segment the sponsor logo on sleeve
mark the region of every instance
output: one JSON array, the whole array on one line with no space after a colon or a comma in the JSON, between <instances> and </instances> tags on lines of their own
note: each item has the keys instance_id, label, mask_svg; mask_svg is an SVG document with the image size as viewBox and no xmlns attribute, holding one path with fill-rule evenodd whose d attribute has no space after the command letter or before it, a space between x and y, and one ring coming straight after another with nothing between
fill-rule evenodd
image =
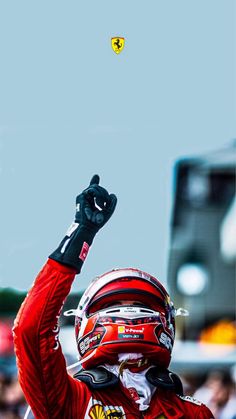
<instances>
[{"instance_id":1,"label":"sponsor logo on sleeve","mask_svg":"<svg viewBox=\"0 0 236 419\"><path fill-rule=\"evenodd\" d=\"M83 262L86 258L89 250L89 246L88 243L84 242L80 253L79 257Z\"/></svg>"}]
</instances>

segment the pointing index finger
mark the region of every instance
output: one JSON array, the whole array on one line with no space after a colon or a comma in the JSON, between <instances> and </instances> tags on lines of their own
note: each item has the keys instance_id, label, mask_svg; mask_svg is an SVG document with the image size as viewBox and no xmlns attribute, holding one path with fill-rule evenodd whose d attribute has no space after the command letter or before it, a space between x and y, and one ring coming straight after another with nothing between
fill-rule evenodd
<instances>
[{"instance_id":1,"label":"pointing index finger","mask_svg":"<svg viewBox=\"0 0 236 419\"><path fill-rule=\"evenodd\" d=\"M99 175L95 174L96 175L93 175L92 179L91 179L89 187L90 186L94 184L97 184L98 185L100 180Z\"/></svg>"}]
</instances>

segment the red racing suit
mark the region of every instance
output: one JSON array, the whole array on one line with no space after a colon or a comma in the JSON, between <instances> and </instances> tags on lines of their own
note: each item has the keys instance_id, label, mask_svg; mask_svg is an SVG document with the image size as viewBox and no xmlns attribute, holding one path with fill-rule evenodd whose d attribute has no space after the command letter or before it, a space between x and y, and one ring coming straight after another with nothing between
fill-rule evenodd
<instances>
[{"instance_id":1,"label":"red racing suit","mask_svg":"<svg viewBox=\"0 0 236 419\"><path fill-rule=\"evenodd\" d=\"M73 378L67 373L65 361L58 338L58 319L65 299L68 294L75 275L75 270L49 259L39 274L21 307L15 321L14 330L14 337L20 383L26 398L32 409L35 418L40 419L89 419L122 418L171 419L186 418L210 419L214 417L206 406L190 398L180 397L172 391L157 389L153 396L150 406L146 411L139 411L138 406L133 400L128 390L121 385L92 392L86 384Z\"/></svg>"}]
</instances>

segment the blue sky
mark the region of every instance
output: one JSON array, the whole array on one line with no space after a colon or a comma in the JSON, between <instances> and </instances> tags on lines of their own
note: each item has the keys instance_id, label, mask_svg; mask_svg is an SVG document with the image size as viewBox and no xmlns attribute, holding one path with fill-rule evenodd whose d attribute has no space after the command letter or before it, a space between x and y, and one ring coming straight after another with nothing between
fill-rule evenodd
<instances>
[{"instance_id":1,"label":"blue sky","mask_svg":"<svg viewBox=\"0 0 236 419\"><path fill-rule=\"evenodd\" d=\"M205 153L228 144L236 136L235 105L235 9L233 1L205 0L192 1L184 0L163 2L158 0L118 2L45 1L35 2L23 0L19 2L0 1L0 175L1 197L0 286L11 286L27 290L49 254L57 245L73 219L75 197L85 187L94 173L100 174L102 184L118 196L117 210L110 222L96 238L80 277L76 281L74 289L83 289L92 277L113 267L138 266L165 281L166 276L171 208L173 196L173 167L176 159L185 156ZM120 35L126 38L125 48L119 56L113 52L110 43L111 37Z\"/></svg>"}]
</instances>

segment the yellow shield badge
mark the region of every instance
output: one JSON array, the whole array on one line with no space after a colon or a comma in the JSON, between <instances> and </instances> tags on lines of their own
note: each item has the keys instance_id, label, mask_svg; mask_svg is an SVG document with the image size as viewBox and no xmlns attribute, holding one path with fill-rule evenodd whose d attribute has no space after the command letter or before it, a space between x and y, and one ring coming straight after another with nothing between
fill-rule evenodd
<instances>
[{"instance_id":1,"label":"yellow shield badge","mask_svg":"<svg viewBox=\"0 0 236 419\"><path fill-rule=\"evenodd\" d=\"M115 37L111 38L111 43L113 51L117 54L118 54L123 50L125 42L125 39L122 37Z\"/></svg>"}]
</instances>

